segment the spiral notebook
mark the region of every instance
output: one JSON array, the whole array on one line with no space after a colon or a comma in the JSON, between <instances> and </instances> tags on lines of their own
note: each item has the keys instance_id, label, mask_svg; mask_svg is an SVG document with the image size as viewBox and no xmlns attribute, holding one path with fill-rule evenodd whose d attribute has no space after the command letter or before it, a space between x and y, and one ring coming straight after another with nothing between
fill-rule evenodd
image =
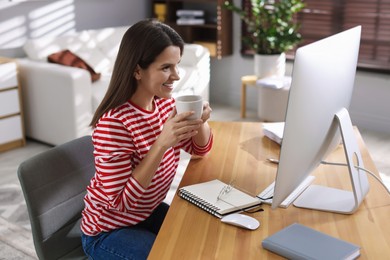
<instances>
[{"instance_id":1,"label":"spiral notebook","mask_svg":"<svg viewBox=\"0 0 390 260\"><path fill-rule=\"evenodd\" d=\"M180 197L192 203L200 208L217 217L221 218L226 215L252 208L261 204L261 201L256 197L254 197L233 187L229 192L218 198L222 190L228 184L216 179L211 181L186 186L179 189L178 194Z\"/></svg>"}]
</instances>

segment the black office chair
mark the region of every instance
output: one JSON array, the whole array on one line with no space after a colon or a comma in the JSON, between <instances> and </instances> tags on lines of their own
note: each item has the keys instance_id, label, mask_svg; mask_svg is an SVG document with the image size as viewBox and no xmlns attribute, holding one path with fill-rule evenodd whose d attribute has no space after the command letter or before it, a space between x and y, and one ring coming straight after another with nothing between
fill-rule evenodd
<instances>
[{"instance_id":1,"label":"black office chair","mask_svg":"<svg viewBox=\"0 0 390 260\"><path fill-rule=\"evenodd\" d=\"M81 212L84 207L83 199L86 191L86 187L93 175L95 170L94 165L93 148L91 136L84 136L53 148L35 156L23 162L18 169L18 175L22 188L26 202L32 229L33 239L36 252L39 259L87 259L81 247L81 235L80 226Z\"/></svg>"}]
</instances>

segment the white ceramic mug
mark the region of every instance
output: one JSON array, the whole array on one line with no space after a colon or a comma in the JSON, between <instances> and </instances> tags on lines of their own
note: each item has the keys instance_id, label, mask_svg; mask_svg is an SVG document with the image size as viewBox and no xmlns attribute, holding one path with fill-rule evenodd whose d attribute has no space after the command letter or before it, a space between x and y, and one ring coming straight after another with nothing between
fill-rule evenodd
<instances>
[{"instance_id":1,"label":"white ceramic mug","mask_svg":"<svg viewBox=\"0 0 390 260\"><path fill-rule=\"evenodd\" d=\"M186 118L190 120L199 119L200 119L203 111L203 100L201 96L199 95L186 95L184 96L180 96L176 98L176 109L178 114L180 114L184 112L193 111L194 111L194 114Z\"/></svg>"}]
</instances>

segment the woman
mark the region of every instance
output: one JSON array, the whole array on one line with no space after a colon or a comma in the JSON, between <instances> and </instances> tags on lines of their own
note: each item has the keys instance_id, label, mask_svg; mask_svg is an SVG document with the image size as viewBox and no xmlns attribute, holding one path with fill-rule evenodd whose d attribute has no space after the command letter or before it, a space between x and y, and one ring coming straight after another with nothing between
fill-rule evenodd
<instances>
[{"instance_id":1,"label":"woman","mask_svg":"<svg viewBox=\"0 0 390 260\"><path fill-rule=\"evenodd\" d=\"M102 102L95 113L91 123L94 128L93 138L96 173L87 188L81 226L83 247L86 254L92 259L145 259L148 255L165 216L169 206L163 202L177 169L181 148L193 155L203 156L208 153L212 146L212 133L207 122L211 112L209 104L205 102L201 120L186 120L193 112L177 114L172 96L173 82L179 80L177 67L181 59L184 43L180 36L169 26L153 20L143 20L130 27L123 37L108 90Z\"/></svg>"}]
</instances>

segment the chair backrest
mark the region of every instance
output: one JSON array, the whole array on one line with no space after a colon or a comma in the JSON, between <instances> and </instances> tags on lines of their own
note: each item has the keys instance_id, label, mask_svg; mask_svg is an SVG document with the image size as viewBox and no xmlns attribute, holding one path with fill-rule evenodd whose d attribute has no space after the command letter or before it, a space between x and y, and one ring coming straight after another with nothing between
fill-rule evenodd
<instances>
[{"instance_id":1,"label":"chair backrest","mask_svg":"<svg viewBox=\"0 0 390 260\"><path fill-rule=\"evenodd\" d=\"M53 148L35 156L23 162L18 169L18 176L25 198L30 219L35 249L39 259L81 259L86 258L82 250L81 243L81 233L79 225L81 217L81 212L84 207L83 199L86 192L86 187L95 172L92 141L90 136L84 136Z\"/></svg>"}]
</instances>

